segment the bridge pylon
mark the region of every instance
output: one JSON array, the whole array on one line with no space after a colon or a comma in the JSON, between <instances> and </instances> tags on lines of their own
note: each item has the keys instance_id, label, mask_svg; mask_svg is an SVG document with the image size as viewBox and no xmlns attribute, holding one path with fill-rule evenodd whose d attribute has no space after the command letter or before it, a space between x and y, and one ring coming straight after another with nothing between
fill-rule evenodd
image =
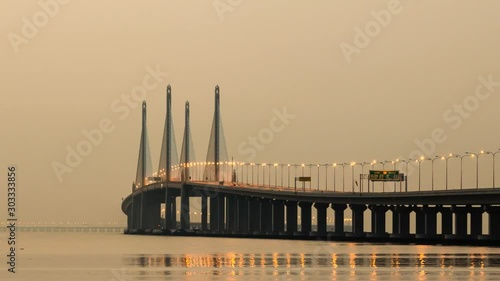
<instances>
[{"instance_id":1,"label":"bridge pylon","mask_svg":"<svg viewBox=\"0 0 500 281\"><path fill-rule=\"evenodd\" d=\"M190 217L189 213L190 209L189 202L189 192L187 182L191 181L191 177L190 170L192 163L194 163L194 149L190 129L190 106L188 100L185 104L185 124L183 142L180 162L181 170L181 180L182 184L181 189L181 205L180 211L181 229L189 229L190 223Z\"/></svg>"},{"instance_id":2,"label":"bridge pylon","mask_svg":"<svg viewBox=\"0 0 500 281\"><path fill-rule=\"evenodd\" d=\"M150 179L153 175L152 170L152 165L148 138L147 127L147 106L145 101L143 101L142 106L142 126L141 133L139 154L138 161L135 184L134 188L137 189L146 185L150 183ZM139 199L134 201L132 208L134 211L133 213L134 217L132 220L133 224L139 229L143 229L144 219L143 213L144 205L144 195L142 192Z\"/></svg>"},{"instance_id":3,"label":"bridge pylon","mask_svg":"<svg viewBox=\"0 0 500 281\"><path fill-rule=\"evenodd\" d=\"M218 84L215 88L215 98L214 115L206 160L207 164L206 164L203 176L203 180L210 181L224 181L225 179L229 180L231 177L231 171L229 171L227 165L228 157L222 123L220 109L220 90Z\"/></svg>"}]
</instances>

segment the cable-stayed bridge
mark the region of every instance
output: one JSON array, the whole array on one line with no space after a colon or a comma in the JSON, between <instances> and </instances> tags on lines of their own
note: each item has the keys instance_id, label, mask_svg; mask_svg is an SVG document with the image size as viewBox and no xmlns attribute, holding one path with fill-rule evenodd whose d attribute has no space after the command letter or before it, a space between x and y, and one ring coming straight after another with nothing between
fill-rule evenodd
<instances>
[{"instance_id":1,"label":"cable-stayed bridge","mask_svg":"<svg viewBox=\"0 0 500 281\"><path fill-rule=\"evenodd\" d=\"M398 159L387 161L306 164L274 163L251 163L235 161L228 158L220 109L220 88L215 86L215 106L212 127L206 159L199 161L195 157L190 129L190 102L185 103L185 123L180 156L177 152L171 108L172 91L169 84L166 95L166 116L159 164L157 170L153 170L150 153L147 128L147 103L142 104L142 126L137 171L130 195L122 201L122 210L128 217L125 233L142 234L162 234L183 233L193 235L217 235L241 237L265 237L343 239L378 241L468 242L500 243L500 189L495 187L495 156L499 151L490 151L429 157L423 156L417 159ZM343 226L347 220L351 223L349 231ZM191 221L196 222L196 232Z\"/></svg>"}]
</instances>

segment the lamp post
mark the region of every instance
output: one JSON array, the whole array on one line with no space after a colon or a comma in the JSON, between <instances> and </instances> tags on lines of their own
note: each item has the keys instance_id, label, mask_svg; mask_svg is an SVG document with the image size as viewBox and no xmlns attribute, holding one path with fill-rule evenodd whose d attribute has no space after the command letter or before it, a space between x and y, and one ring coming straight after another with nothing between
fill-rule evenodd
<instances>
[{"instance_id":1,"label":"lamp post","mask_svg":"<svg viewBox=\"0 0 500 281\"><path fill-rule=\"evenodd\" d=\"M373 170L375 169L375 165L377 164L381 164L384 165L384 163L382 162L378 162L375 160L374 159L371 163L372 169ZM375 182L372 182L373 187L373 191L374 193ZM369 191L369 186L368 189Z\"/></svg>"},{"instance_id":2,"label":"lamp post","mask_svg":"<svg viewBox=\"0 0 500 281\"><path fill-rule=\"evenodd\" d=\"M333 169L333 182L334 180L333 190L335 193L336 189L336 168L337 164L335 163L332 165Z\"/></svg>"},{"instance_id":3,"label":"lamp post","mask_svg":"<svg viewBox=\"0 0 500 281\"><path fill-rule=\"evenodd\" d=\"M362 163L360 163L352 162L351 164L351 168L352 184L352 191L354 194L354 182L355 184L354 177L354 167L357 165L361 165L362 167ZM361 190L360 191L361 193Z\"/></svg>"},{"instance_id":4,"label":"lamp post","mask_svg":"<svg viewBox=\"0 0 500 281\"><path fill-rule=\"evenodd\" d=\"M348 163L343 163L339 165L342 165L342 171L343 173L342 178L343 192L345 192L345 166L350 164Z\"/></svg>"},{"instance_id":5,"label":"lamp post","mask_svg":"<svg viewBox=\"0 0 500 281\"><path fill-rule=\"evenodd\" d=\"M275 183L275 187L277 187L277 168L278 164L276 162L274 165L274 173Z\"/></svg>"},{"instance_id":6,"label":"lamp post","mask_svg":"<svg viewBox=\"0 0 500 281\"><path fill-rule=\"evenodd\" d=\"M254 182L254 169L255 163L251 163L250 166L251 164L251 183L253 186Z\"/></svg>"},{"instance_id":7,"label":"lamp post","mask_svg":"<svg viewBox=\"0 0 500 281\"><path fill-rule=\"evenodd\" d=\"M288 168L287 169L288 186L289 189L290 187L290 166L292 165L288 164L287 165Z\"/></svg>"},{"instance_id":8,"label":"lamp post","mask_svg":"<svg viewBox=\"0 0 500 281\"><path fill-rule=\"evenodd\" d=\"M465 152L466 155L470 155L472 159L473 158L476 157L476 189L478 189L478 180L479 164L479 159L477 154L475 153L473 153Z\"/></svg>"},{"instance_id":9,"label":"lamp post","mask_svg":"<svg viewBox=\"0 0 500 281\"><path fill-rule=\"evenodd\" d=\"M363 162L361 163L362 169L361 173L363 174L364 172L364 166L367 165L371 165L371 163L369 162ZM367 181L368 193L369 191L369 179L368 177Z\"/></svg>"},{"instance_id":10,"label":"lamp post","mask_svg":"<svg viewBox=\"0 0 500 281\"><path fill-rule=\"evenodd\" d=\"M263 176L262 175L263 183L264 188L265 186L265 168L267 164L266 163L262 163L261 166L262 166Z\"/></svg>"},{"instance_id":11,"label":"lamp post","mask_svg":"<svg viewBox=\"0 0 500 281\"><path fill-rule=\"evenodd\" d=\"M423 157L422 155L420 158L421 159L416 160L418 163L419 175L418 186L418 190L421 191L421 162L425 161L426 160L431 160L433 159Z\"/></svg>"},{"instance_id":12,"label":"lamp post","mask_svg":"<svg viewBox=\"0 0 500 281\"><path fill-rule=\"evenodd\" d=\"M393 164L393 170L395 170L395 162L393 161L389 161L385 160L384 162L383 160L383 168L385 171L385 164ZM385 191L385 180L383 183L383 191ZM394 191L395 189L395 181L394 183Z\"/></svg>"},{"instance_id":13,"label":"lamp post","mask_svg":"<svg viewBox=\"0 0 500 281\"><path fill-rule=\"evenodd\" d=\"M497 152L484 151L482 150L480 155L487 154L491 154L492 156L492 164L493 168L492 173L492 188L495 188L495 157L497 153L500 153L500 150L496 151ZM478 155L478 159L479 161L479 157Z\"/></svg>"},{"instance_id":14,"label":"lamp post","mask_svg":"<svg viewBox=\"0 0 500 281\"><path fill-rule=\"evenodd\" d=\"M325 191L329 190L328 189L328 164L324 164L325 168Z\"/></svg>"},{"instance_id":15,"label":"lamp post","mask_svg":"<svg viewBox=\"0 0 500 281\"><path fill-rule=\"evenodd\" d=\"M445 159L441 156L436 156L432 159L431 160L431 182L432 180L431 185L431 189L433 192L434 188L434 161L437 160Z\"/></svg>"},{"instance_id":16,"label":"lamp post","mask_svg":"<svg viewBox=\"0 0 500 281\"><path fill-rule=\"evenodd\" d=\"M460 156L456 155L450 153L449 156L445 157L446 164L444 165L446 166L445 169L445 181L446 181L445 185L445 189L448 190L448 162L449 158L456 158Z\"/></svg>"},{"instance_id":17,"label":"lamp post","mask_svg":"<svg viewBox=\"0 0 500 281\"><path fill-rule=\"evenodd\" d=\"M317 164L318 177L317 178L317 189L319 192L320 184L320 164Z\"/></svg>"}]
</instances>

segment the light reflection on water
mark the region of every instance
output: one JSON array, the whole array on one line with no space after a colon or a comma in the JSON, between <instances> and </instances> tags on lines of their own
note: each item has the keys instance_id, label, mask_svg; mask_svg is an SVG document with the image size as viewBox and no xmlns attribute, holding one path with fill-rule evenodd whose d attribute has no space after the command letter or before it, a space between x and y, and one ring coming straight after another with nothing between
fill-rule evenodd
<instances>
[{"instance_id":1,"label":"light reflection on water","mask_svg":"<svg viewBox=\"0 0 500 281\"><path fill-rule=\"evenodd\" d=\"M275 277L279 280L294 280L298 277L303 277L307 279L314 276L326 280L387 280L408 280L407 277L417 280L453 280L449 277L468 277L472 280L490 280L476 278L485 277L485 269L488 269L488 276L495 280L500 280L500 254L443 254L427 253L413 254L395 253L380 254L368 253L362 254L350 253L328 254L292 253L272 253L252 254L230 253L205 254L163 255L141 255L124 257L123 262L124 266L141 276L156 275L160 274L173 277L177 274L192 276L201 275L226 276L262 276Z\"/></svg>"}]
</instances>

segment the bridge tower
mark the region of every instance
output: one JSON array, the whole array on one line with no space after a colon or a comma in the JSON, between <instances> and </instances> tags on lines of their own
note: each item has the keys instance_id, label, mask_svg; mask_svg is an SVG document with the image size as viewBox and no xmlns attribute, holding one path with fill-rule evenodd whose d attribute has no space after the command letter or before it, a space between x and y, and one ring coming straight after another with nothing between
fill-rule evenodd
<instances>
[{"instance_id":1,"label":"bridge tower","mask_svg":"<svg viewBox=\"0 0 500 281\"><path fill-rule=\"evenodd\" d=\"M170 181L179 179L178 159L177 148L175 138L172 115L171 92L171 86L168 84L166 92L166 113L162 143L159 166L158 167L158 176L162 178L162 180L166 182L165 191L165 226L167 229L176 228L176 219L175 196L172 195L168 187Z\"/></svg>"},{"instance_id":2,"label":"bridge tower","mask_svg":"<svg viewBox=\"0 0 500 281\"><path fill-rule=\"evenodd\" d=\"M212 181L224 181L225 179L229 180L231 177L231 171L228 171L228 167L223 165L228 162L228 156L225 141L221 118L220 107L220 90L218 84L215 88L215 98L214 115L211 133L207 155L207 164L204 171L203 180ZM221 169L221 164L222 166L222 172Z\"/></svg>"},{"instance_id":3,"label":"bridge tower","mask_svg":"<svg viewBox=\"0 0 500 281\"><path fill-rule=\"evenodd\" d=\"M143 101L142 106L142 125L141 134L140 145L137 169L135 184L135 189L141 188L150 183L149 179L152 175L152 166L150 152L147 129L147 106L145 101ZM132 221L134 228L143 229L144 221L144 216L143 212L144 206L144 195L142 192L140 198L136 200L134 200L132 210L133 208L133 216Z\"/></svg>"},{"instance_id":4,"label":"bridge tower","mask_svg":"<svg viewBox=\"0 0 500 281\"><path fill-rule=\"evenodd\" d=\"M190 129L190 106L188 100L185 104L185 125L181 156L180 164L181 168L181 180L182 184L181 189L181 208L180 212L181 228L184 229L189 229L190 223L190 218L189 213L190 209L189 202L189 192L187 182L191 181L191 177L190 170L191 164L194 163L194 151Z\"/></svg>"}]
</instances>

